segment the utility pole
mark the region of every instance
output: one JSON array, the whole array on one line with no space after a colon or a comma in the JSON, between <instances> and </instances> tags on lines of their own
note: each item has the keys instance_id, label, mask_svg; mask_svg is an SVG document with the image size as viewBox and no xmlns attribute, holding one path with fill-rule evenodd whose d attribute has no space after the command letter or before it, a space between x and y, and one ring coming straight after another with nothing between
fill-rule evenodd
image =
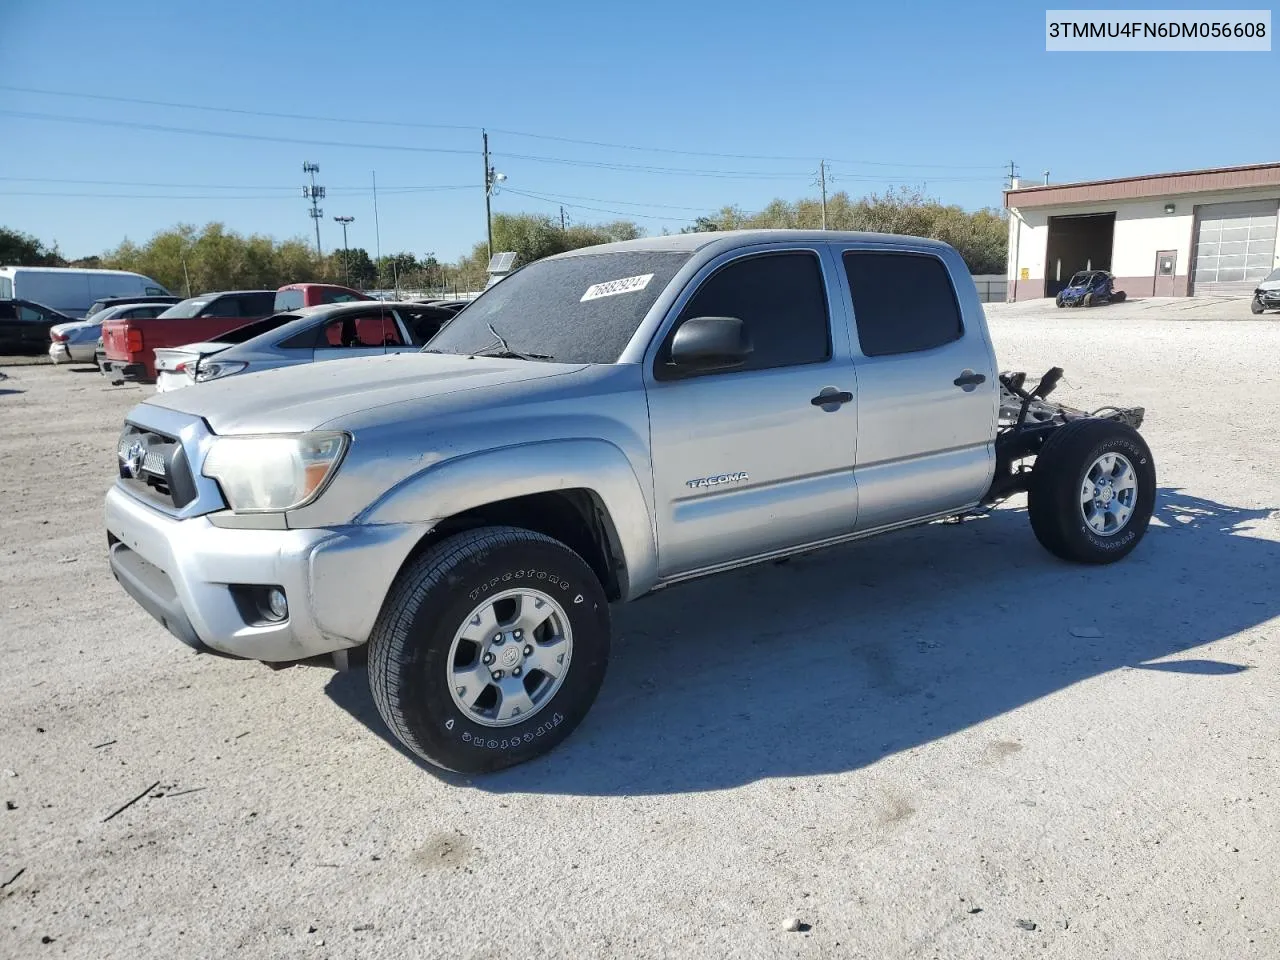
<instances>
[{"instance_id":1,"label":"utility pole","mask_svg":"<svg viewBox=\"0 0 1280 960\"><path fill-rule=\"evenodd\" d=\"M355 217L347 215L348 216L334 216L334 220L342 225L343 237L343 253L344 275L344 284L350 288L348 253L347 230L348 224L354 221Z\"/></svg>"},{"instance_id":2,"label":"utility pole","mask_svg":"<svg viewBox=\"0 0 1280 960\"><path fill-rule=\"evenodd\" d=\"M565 211L563 205L560 205L559 209L560 213L560 222L562 233L566 231L566 222Z\"/></svg>"},{"instance_id":3,"label":"utility pole","mask_svg":"<svg viewBox=\"0 0 1280 960\"><path fill-rule=\"evenodd\" d=\"M376 281L380 291L382 288L381 271L382 267L380 249L380 230L378 214L376 187L376 171L371 171L373 192L372 194L374 215L375 219L375 247Z\"/></svg>"},{"instance_id":4,"label":"utility pole","mask_svg":"<svg viewBox=\"0 0 1280 960\"><path fill-rule=\"evenodd\" d=\"M1013 184L1018 178L1018 174L1015 162L1010 160L1009 167L1009 171L1007 175L1008 181L1007 188L1012 189Z\"/></svg>"},{"instance_id":5,"label":"utility pole","mask_svg":"<svg viewBox=\"0 0 1280 960\"><path fill-rule=\"evenodd\" d=\"M493 249L491 208L491 200L494 184L506 179L505 174L497 173L492 166L488 145L487 131L482 129L482 149L483 155L487 234L487 249L489 258L492 259Z\"/></svg>"},{"instance_id":6,"label":"utility pole","mask_svg":"<svg viewBox=\"0 0 1280 960\"><path fill-rule=\"evenodd\" d=\"M826 164L825 159L820 161L819 176L819 180L821 192L822 216L821 229L825 231L827 228L827 204L826 181Z\"/></svg>"},{"instance_id":7,"label":"utility pole","mask_svg":"<svg viewBox=\"0 0 1280 960\"><path fill-rule=\"evenodd\" d=\"M311 181L310 185L304 185L302 191L304 198L311 200L311 209L309 213L315 224L317 257L322 256L319 224L323 212L318 206L318 200L325 197L325 187L315 184L315 175L319 170L319 165L305 161L303 167L304 173L309 173Z\"/></svg>"}]
</instances>

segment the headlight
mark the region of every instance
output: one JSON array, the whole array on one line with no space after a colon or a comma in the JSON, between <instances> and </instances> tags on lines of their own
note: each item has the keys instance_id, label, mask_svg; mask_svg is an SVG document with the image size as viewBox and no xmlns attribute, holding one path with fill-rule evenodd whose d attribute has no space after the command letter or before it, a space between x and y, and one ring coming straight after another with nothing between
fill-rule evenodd
<instances>
[{"instance_id":1,"label":"headlight","mask_svg":"<svg viewBox=\"0 0 1280 960\"><path fill-rule=\"evenodd\" d=\"M303 506L318 497L337 468L349 444L349 437L342 433L308 433L288 435L271 435L216 438L202 466L202 474L217 481L231 509L237 513L259 513L283 511Z\"/></svg>"},{"instance_id":2,"label":"headlight","mask_svg":"<svg viewBox=\"0 0 1280 960\"><path fill-rule=\"evenodd\" d=\"M224 361L220 362L211 362L207 364L197 366L195 377L196 382L202 382L223 377L240 372L248 366L248 362L236 361Z\"/></svg>"}]
</instances>

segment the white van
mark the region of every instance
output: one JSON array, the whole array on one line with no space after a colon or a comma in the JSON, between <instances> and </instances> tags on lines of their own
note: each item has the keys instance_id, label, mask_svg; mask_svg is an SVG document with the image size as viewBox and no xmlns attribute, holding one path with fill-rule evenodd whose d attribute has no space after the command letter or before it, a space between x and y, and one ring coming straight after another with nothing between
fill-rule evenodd
<instances>
[{"instance_id":1,"label":"white van","mask_svg":"<svg viewBox=\"0 0 1280 960\"><path fill-rule=\"evenodd\" d=\"M82 318L92 303L101 298L123 296L171 295L170 291L154 280L141 274L120 270L49 267L0 266L0 299L26 299L49 307L69 316Z\"/></svg>"}]
</instances>

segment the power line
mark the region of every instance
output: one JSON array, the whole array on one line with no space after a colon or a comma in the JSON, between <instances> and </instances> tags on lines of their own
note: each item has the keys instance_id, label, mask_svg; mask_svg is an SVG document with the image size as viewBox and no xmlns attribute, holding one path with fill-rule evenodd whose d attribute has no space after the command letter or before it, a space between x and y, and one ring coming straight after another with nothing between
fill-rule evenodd
<instances>
[{"instance_id":1,"label":"power line","mask_svg":"<svg viewBox=\"0 0 1280 960\"><path fill-rule=\"evenodd\" d=\"M118 96L43 89L0 84L0 90L77 99L85 99L187 110L194 110L265 118L392 127L408 129L433 129L477 132L483 128L476 125L444 124L286 113ZM498 128L489 128L492 132L510 136L611 149L724 159L808 162L813 158L802 156L715 152L617 143ZM988 164L945 164L833 158L830 162L850 165L965 170L997 170L1000 166Z\"/></svg>"},{"instance_id":2,"label":"power line","mask_svg":"<svg viewBox=\"0 0 1280 960\"><path fill-rule=\"evenodd\" d=\"M587 210L627 218L638 218L672 222L694 222L692 218L682 218L639 213L628 211L621 211L569 202L559 198L546 196L506 187L505 192L547 203L576 209Z\"/></svg>"},{"instance_id":3,"label":"power line","mask_svg":"<svg viewBox=\"0 0 1280 960\"><path fill-rule=\"evenodd\" d=\"M293 185L274 184L270 185L232 184L176 183L34 177L0 176L0 181L20 183L40 183L103 186L114 186L168 189L245 190L286 191L293 193L297 188ZM475 184L438 184L434 185L406 186L383 188L383 192L394 191L412 192L462 189L475 189ZM340 186L328 188L353 193L366 193L371 190L369 186Z\"/></svg>"}]
</instances>

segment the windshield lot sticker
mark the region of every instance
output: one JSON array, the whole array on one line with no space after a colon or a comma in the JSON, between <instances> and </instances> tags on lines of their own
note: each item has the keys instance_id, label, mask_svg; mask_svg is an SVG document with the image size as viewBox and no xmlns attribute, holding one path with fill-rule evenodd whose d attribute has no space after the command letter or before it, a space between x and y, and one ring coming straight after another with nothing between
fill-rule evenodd
<instances>
[{"instance_id":1,"label":"windshield lot sticker","mask_svg":"<svg viewBox=\"0 0 1280 960\"><path fill-rule=\"evenodd\" d=\"M644 289L648 284L654 275L650 274L636 276L595 284L589 287L579 301L582 302Z\"/></svg>"}]
</instances>

